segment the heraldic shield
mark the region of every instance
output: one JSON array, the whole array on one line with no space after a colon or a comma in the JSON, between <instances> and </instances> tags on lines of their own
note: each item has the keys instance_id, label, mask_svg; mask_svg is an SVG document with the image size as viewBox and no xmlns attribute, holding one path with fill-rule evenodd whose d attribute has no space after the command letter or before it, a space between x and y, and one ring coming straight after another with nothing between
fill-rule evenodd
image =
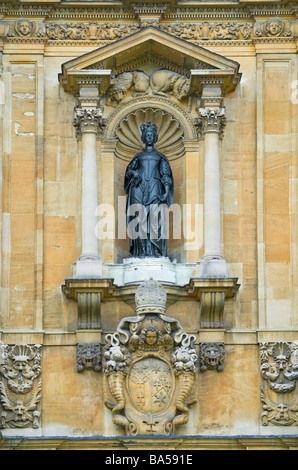
<instances>
[{"instance_id":1,"label":"heraldic shield","mask_svg":"<svg viewBox=\"0 0 298 470\"><path fill-rule=\"evenodd\" d=\"M147 281L140 285L136 293L136 302L137 316L124 318L120 323L115 334L106 335L106 343L103 364L110 396L105 400L105 404L112 412L112 417L114 424L123 427L126 435L170 435L175 433L176 425L188 423L190 407L196 403L194 391L194 381L198 357L194 346L195 336L184 333L180 324L176 319L165 316L166 294L165 289L155 281Z\"/></svg>"}]
</instances>

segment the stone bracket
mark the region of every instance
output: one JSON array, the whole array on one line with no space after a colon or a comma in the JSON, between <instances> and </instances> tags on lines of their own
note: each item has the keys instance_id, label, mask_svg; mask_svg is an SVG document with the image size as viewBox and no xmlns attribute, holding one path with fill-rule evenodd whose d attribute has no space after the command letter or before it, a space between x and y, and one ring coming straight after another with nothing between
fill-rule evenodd
<instances>
[{"instance_id":1,"label":"stone bracket","mask_svg":"<svg viewBox=\"0 0 298 470\"><path fill-rule=\"evenodd\" d=\"M78 314L78 329L100 329L100 311L101 297L100 293L92 292L77 292Z\"/></svg>"},{"instance_id":2,"label":"stone bracket","mask_svg":"<svg viewBox=\"0 0 298 470\"><path fill-rule=\"evenodd\" d=\"M223 317L225 301L225 292L202 292L201 297L200 320L200 328L224 328L224 319Z\"/></svg>"}]
</instances>

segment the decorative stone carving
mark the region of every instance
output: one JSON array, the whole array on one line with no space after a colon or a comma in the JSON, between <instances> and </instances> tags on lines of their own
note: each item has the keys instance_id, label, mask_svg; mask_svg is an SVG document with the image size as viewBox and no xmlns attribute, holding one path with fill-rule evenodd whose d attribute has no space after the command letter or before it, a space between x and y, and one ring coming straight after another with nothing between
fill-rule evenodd
<instances>
[{"instance_id":1,"label":"decorative stone carving","mask_svg":"<svg viewBox=\"0 0 298 470\"><path fill-rule=\"evenodd\" d=\"M292 33L287 23L277 18L273 19L271 19L256 25L255 30L255 36L258 37L272 37L270 38L279 37L291 37Z\"/></svg>"},{"instance_id":2,"label":"decorative stone carving","mask_svg":"<svg viewBox=\"0 0 298 470\"><path fill-rule=\"evenodd\" d=\"M112 83L107 92L107 104L116 107L130 89L133 93L133 96L137 96L140 94L149 94L165 96L168 94L172 94L176 99L180 101L189 95L191 90L190 83L190 79L184 75L167 69L160 69L152 73L150 77L145 73L139 70L128 72L123 72L113 79Z\"/></svg>"},{"instance_id":3,"label":"decorative stone carving","mask_svg":"<svg viewBox=\"0 0 298 470\"><path fill-rule=\"evenodd\" d=\"M4 345L3 363L0 367L0 402L3 409L0 413L0 428L25 428L29 427L38 428L40 424L40 412L36 409L41 397L40 393L41 389L41 381L38 380L41 374L41 345L35 345L31 346L24 344L18 344L13 346Z\"/></svg>"},{"instance_id":4,"label":"decorative stone carving","mask_svg":"<svg viewBox=\"0 0 298 470\"><path fill-rule=\"evenodd\" d=\"M262 343L260 347L261 367L262 384L261 389L261 399L263 406L262 421L263 425L273 424L286 426L294 424L298 425L298 398L296 390L296 382L298 379L298 343L277 342L275 343Z\"/></svg>"},{"instance_id":5,"label":"decorative stone carving","mask_svg":"<svg viewBox=\"0 0 298 470\"><path fill-rule=\"evenodd\" d=\"M75 117L73 121L73 124L76 130L76 136L79 140L81 138L82 132L87 132L94 131L98 136L101 131L104 124L104 120L102 120L102 108L94 109L85 109L77 107L75 109Z\"/></svg>"},{"instance_id":6,"label":"decorative stone carving","mask_svg":"<svg viewBox=\"0 0 298 470\"><path fill-rule=\"evenodd\" d=\"M101 370L101 347L100 343L77 343L77 372L83 372L84 370L88 370L92 369L97 372Z\"/></svg>"},{"instance_id":7,"label":"decorative stone carving","mask_svg":"<svg viewBox=\"0 0 298 470\"><path fill-rule=\"evenodd\" d=\"M137 316L124 318L120 323L115 333L106 336L106 343L103 361L103 368L106 375L112 399L106 399L105 404L111 410L114 424L123 427L127 435L169 435L175 432L176 426L187 423L189 418L189 409L196 401L194 394L194 383L196 364L198 357L194 346L195 336L184 333L178 321L173 318L165 316L166 295L163 287L155 281L151 280L145 282L139 286L136 295Z\"/></svg>"},{"instance_id":8,"label":"decorative stone carving","mask_svg":"<svg viewBox=\"0 0 298 470\"><path fill-rule=\"evenodd\" d=\"M205 21L201 23L185 23L161 25L161 28L169 33L184 39L197 41L202 40L249 40L252 36L252 25L249 23L231 23L233 22L210 23Z\"/></svg>"},{"instance_id":9,"label":"decorative stone carving","mask_svg":"<svg viewBox=\"0 0 298 470\"><path fill-rule=\"evenodd\" d=\"M108 91L107 96L107 103L115 106L122 100L129 89L135 92L134 94L144 93L148 92L149 86L149 77L144 72L140 71L135 71L131 72L126 72L122 73L116 77L112 80L112 84Z\"/></svg>"},{"instance_id":10,"label":"decorative stone carving","mask_svg":"<svg viewBox=\"0 0 298 470\"><path fill-rule=\"evenodd\" d=\"M224 108L199 108L199 117L196 122L198 126L199 136L201 137L207 132L218 132L220 138L222 138L224 129L226 123L225 110Z\"/></svg>"},{"instance_id":11,"label":"decorative stone carving","mask_svg":"<svg viewBox=\"0 0 298 470\"><path fill-rule=\"evenodd\" d=\"M212 370L223 371L224 367L225 345L223 343L211 342L204 343L200 343L200 353L199 357L200 361L200 372L204 372L207 370Z\"/></svg>"},{"instance_id":12,"label":"decorative stone carving","mask_svg":"<svg viewBox=\"0 0 298 470\"><path fill-rule=\"evenodd\" d=\"M159 94L163 96L167 93L173 94L179 101L186 97L190 94L191 87L190 86L190 79L184 75L168 70L157 70L151 75L150 79L150 83L151 89L153 94Z\"/></svg>"},{"instance_id":13,"label":"decorative stone carving","mask_svg":"<svg viewBox=\"0 0 298 470\"><path fill-rule=\"evenodd\" d=\"M143 146L139 129L139 123L149 121L159 126L159 138L154 147L161 152L167 152L167 157L169 160L179 158L185 154L185 149L183 143L183 137L184 133L182 128L180 122L169 113L165 111L151 108L140 105L140 109L134 112L130 112L118 125L115 133L117 138L116 152L116 156L130 161L133 156L142 149ZM165 107L169 103L165 103Z\"/></svg>"}]
</instances>

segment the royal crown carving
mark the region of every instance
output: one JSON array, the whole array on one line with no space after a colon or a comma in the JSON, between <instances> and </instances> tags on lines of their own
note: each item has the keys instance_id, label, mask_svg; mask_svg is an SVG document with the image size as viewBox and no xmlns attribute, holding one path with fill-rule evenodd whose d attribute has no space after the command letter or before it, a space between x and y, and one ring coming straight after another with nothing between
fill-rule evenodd
<instances>
[{"instance_id":1,"label":"royal crown carving","mask_svg":"<svg viewBox=\"0 0 298 470\"><path fill-rule=\"evenodd\" d=\"M173 318L165 316L166 294L164 288L155 281L151 280L140 284L136 294L136 302L137 316L124 318L120 323L115 333L106 335L106 343L103 361L103 369L107 379L110 396L105 400L105 404L111 411L114 424L123 428L126 435L173 435L177 426L188 422L190 406L196 403L194 388L196 365L198 358L194 344L195 336L184 333L178 321Z\"/></svg>"}]
</instances>

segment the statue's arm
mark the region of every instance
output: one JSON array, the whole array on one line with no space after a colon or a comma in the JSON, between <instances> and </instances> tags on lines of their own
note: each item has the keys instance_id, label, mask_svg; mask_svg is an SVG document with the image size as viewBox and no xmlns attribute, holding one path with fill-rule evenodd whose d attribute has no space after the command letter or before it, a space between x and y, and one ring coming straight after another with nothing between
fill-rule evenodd
<instances>
[{"instance_id":1,"label":"statue's arm","mask_svg":"<svg viewBox=\"0 0 298 470\"><path fill-rule=\"evenodd\" d=\"M160 165L160 169L161 181L164 188L165 192L161 199L161 202L166 202L168 198L170 190L170 187L172 183L172 174L170 166L168 162L163 158L162 157Z\"/></svg>"}]
</instances>

